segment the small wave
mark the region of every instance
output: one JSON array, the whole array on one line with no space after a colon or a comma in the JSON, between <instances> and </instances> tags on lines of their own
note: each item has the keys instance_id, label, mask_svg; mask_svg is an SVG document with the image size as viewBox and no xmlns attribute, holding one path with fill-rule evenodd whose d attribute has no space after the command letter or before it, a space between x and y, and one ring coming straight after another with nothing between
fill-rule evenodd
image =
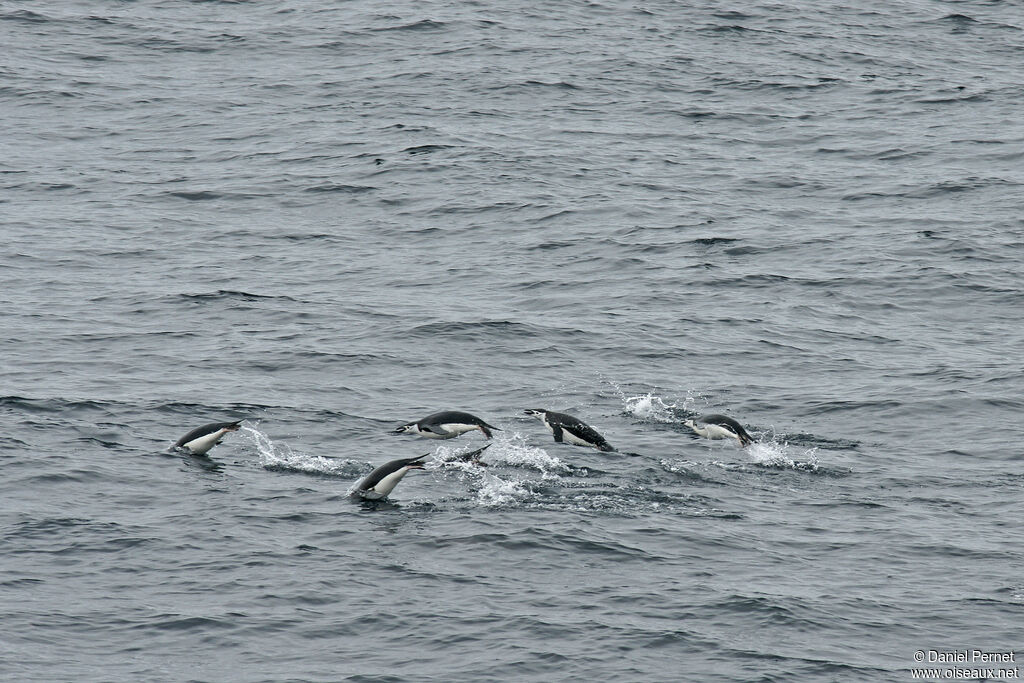
<instances>
[{"instance_id":1,"label":"small wave","mask_svg":"<svg viewBox=\"0 0 1024 683\"><path fill-rule=\"evenodd\" d=\"M370 29L375 32L410 31L433 31L444 30L447 26L446 22L425 19L411 23L402 25L382 27Z\"/></svg>"},{"instance_id":2,"label":"small wave","mask_svg":"<svg viewBox=\"0 0 1024 683\"><path fill-rule=\"evenodd\" d=\"M303 191L307 193L332 193L355 194L375 191L379 188L373 186L369 186L342 184L325 183L319 185L307 187Z\"/></svg>"},{"instance_id":3,"label":"small wave","mask_svg":"<svg viewBox=\"0 0 1024 683\"><path fill-rule=\"evenodd\" d=\"M50 398L33 398L12 395L8 396L0 396L0 410L9 408L17 412L37 414L55 414L63 416L83 414L90 415L98 412L103 415L110 415L118 404L111 402L84 399L78 400L58 397Z\"/></svg>"},{"instance_id":4,"label":"small wave","mask_svg":"<svg viewBox=\"0 0 1024 683\"><path fill-rule=\"evenodd\" d=\"M436 144L426 144L406 148L400 151L412 155L427 154L454 148L452 145Z\"/></svg>"},{"instance_id":5,"label":"small wave","mask_svg":"<svg viewBox=\"0 0 1024 683\"><path fill-rule=\"evenodd\" d=\"M50 17L28 10L15 10L17 11L0 13L0 21L17 21L29 23L47 23L53 21Z\"/></svg>"},{"instance_id":6,"label":"small wave","mask_svg":"<svg viewBox=\"0 0 1024 683\"><path fill-rule=\"evenodd\" d=\"M225 299L230 300L236 299L246 301L269 300L280 300L294 302L295 299L286 295L270 295L256 294L239 290L222 290L214 292L186 293L174 295L175 299L200 302L207 301L213 301Z\"/></svg>"},{"instance_id":7,"label":"small wave","mask_svg":"<svg viewBox=\"0 0 1024 683\"><path fill-rule=\"evenodd\" d=\"M859 448L861 442L845 439L830 439L807 433L797 432L799 433L786 434L776 433L773 438L773 441L783 441L791 446L813 447L816 451L818 449L833 450L847 450Z\"/></svg>"},{"instance_id":8,"label":"small wave","mask_svg":"<svg viewBox=\"0 0 1024 683\"><path fill-rule=\"evenodd\" d=\"M579 512L598 512L617 515L632 516L655 514L670 514L705 517L736 518L736 513L715 507L712 500L702 496L694 496L665 493L651 487L639 485L630 485L623 487L612 487L583 491L569 491L559 496L529 503L527 507Z\"/></svg>"},{"instance_id":9,"label":"small wave","mask_svg":"<svg viewBox=\"0 0 1024 683\"><path fill-rule=\"evenodd\" d=\"M1021 604L1024 604L1024 585L1017 584L998 589L994 592L1005 595L1010 602Z\"/></svg>"},{"instance_id":10,"label":"small wave","mask_svg":"<svg viewBox=\"0 0 1024 683\"><path fill-rule=\"evenodd\" d=\"M716 237L707 237L705 238L697 238L691 241L692 244L703 246L728 245L740 240L736 238Z\"/></svg>"},{"instance_id":11,"label":"small wave","mask_svg":"<svg viewBox=\"0 0 1024 683\"><path fill-rule=\"evenodd\" d=\"M956 24L975 24L979 22L970 16L958 13L953 13L933 21L942 22L950 22Z\"/></svg>"},{"instance_id":12,"label":"small wave","mask_svg":"<svg viewBox=\"0 0 1024 683\"><path fill-rule=\"evenodd\" d=\"M208 201L223 198L222 194L217 193L210 191L178 191L168 193L172 196L192 201Z\"/></svg>"},{"instance_id":13,"label":"small wave","mask_svg":"<svg viewBox=\"0 0 1024 683\"><path fill-rule=\"evenodd\" d=\"M662 469L683 479L692 484L717 484L722 483L715 479L700 474L698 470L706 467L707 463L702 461L661 459L659 463ZM717 465L720 463L711 463Z\"/></svg>"},{"instance_id":14,"label":"small wave","mask_svg":"<svg viewBox=\"0 0 1024 683\"><path fill-rule=\"evenodd\" d=\"M862 410L869 410L878 412L883 411L891 411L904 407L900 401L892 400L862 401L844 400L836 401L822 402L811 405L807 411L809 415L819 415L834 412L840 412Z\"/></svg>"},{"instance_id":15,"label":"small wave","mask_svg":"<svg viewBox=\"0 0 1024 683\"><path fill-rule=\"evenodd\" d=\"M499 339L503 341L514 338L532 339L545 336L547 329L531 324L515 322L504 320L486 320L471 322L437 322L420 325L411 329L411 334L424 337L443 337L473 339ZM573 330L563 330L568 335L579 331Z\"/></svg>"}]
</instances>

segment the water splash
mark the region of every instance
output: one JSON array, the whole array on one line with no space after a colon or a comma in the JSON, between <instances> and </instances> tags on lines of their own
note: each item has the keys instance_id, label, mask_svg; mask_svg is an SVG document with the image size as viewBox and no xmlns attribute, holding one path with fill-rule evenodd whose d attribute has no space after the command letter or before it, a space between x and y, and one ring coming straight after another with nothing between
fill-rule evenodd
<instances>
[{"instance_id":1,"label":"water splash","mask_svg":"<svg viewBox=\"0 0 1024 683\"><path fill-rule=\"evenodd\" d=\"M683 418L696 412L698 403L706 405L707 399L700 393L689 390L681 403L668 403L661 397L651 392L641 395L627 397L623 395L622 399L625 412L640 420L658 423L677 423Z\"/></svg>"},{"instance_id":2,"label":"water splash","mask_svg":"<svg viewBox=\"0 0 1024 683\"><path fill-rule=\"evenodd\" d=\"M257 428L258 423L255 425L243 424L240 433L245 437L251 440L258 451L261 465L266 469L275 469L335 476L355 477L367 471L367 463L344 459L329 458L295 452L290 446L284 443L278 444L271 440L268 435Z\"/></svg>"},{"instance_id":3,"label":"water splash","mask_svg":"<svg viewBox=\"0 0 1024 683\"><path fill-rule=\"evenodd\" d=\"M820 468L816 448L800 448L785 441L777 440L774 436L764 435L761 439L742 449L737 449L734 440L697 440L717 455L727 451L733 451L748 456L746 461L716 459L702 463L694 460L660 460L661 467L669 472L696 477L700 477L695 471L702 465L712 465L723 470L738 471L746 469L746 465L751 464L766 468L799 470L811 472L818 472Z\"/></svg>"},{"instance_id":4,"label":"water splash","mask_svg":"<svg viewBox=\"0 0 1024 683\"><path fill-rule=\"evenodd\" d=\"M527 479L522 476L495 473L493 466L498 463L491 462L482 465L457 459L462 453L437 453L426 468L446 478L453 477L465 485L471 493L475 504L482 507L499 507L519 504L531 495Z\"/></svg>"},{"instance_id":5,"label":"water splash","mask_svg":"<svg viewBox=\"0 0 1024 683\"><path fill-rule=\"evenodd\" d=\"M528 444L527 437L517 432L510 432L495 439L494 444L486 453L486 461L494 464L539 471L543 480L560 480L560 475L572 473L572 468L557 457L549 454L543 448Z\"/></svg>"},{"instance_id":6,"label":"water splash","mask_svg":"<svg viewBox=\"0 0 1024 683\"><path fill-rule=\"evenodd\" d=\"M676 404L666 404L663 399L650 393L640 396L627 397L623 400L625 411L632 416L645 421L669 423L677 421L676 412L678 408Z\"/></svg>"},{"instance_id":7,"label":"water splash","mask_svg":"<svg viewBox=\"0 0 1024 683\"><path fill-rule=\"evenodd\" d=\"M494 438L490 447L482 454L483 466L460 459L472 448L439 447L426 469L440 473L444 476L453 476L467 485L473 497L473 502L480 507L499 507L519 505L534 496L533 487L539 482L561 482L560 475L569 473L572 469L556 457L549 455L541 448L528 445L524 435L506 432ZM540 473L540 479L531 478L531 471ZM504 468L514 468L518 471L511 472Z\"/></svg>"},{"instance_id":8,"label":"water splash","mask_svg":"<svg viewBox=\"0 0 1024 683\"><path fill-rule=\"evenodd\" d=\"M482 472L475 494L476 503L484 507L501 507L520 503L532 495L524 480L510 479L503 479L488 472Z\"/></svg>"},{"instance_id":9,"label":"water splash","mask_svg":"<svg viewBox=\"0 0 1024 683\"><path fill-rule=\"evenodd\" d=\"M772 428L770 432L767 431L761 435L760 439L744 449L753 462L764 467L787 469L795 469L816 472L819 468L819 463L817 455L818 447L804 448L792 444L787 440L783 438Z\"/></svg>"},{"instance_id":10,"label":"water splash","mask_svg":"<svg viewBox=\"0 0 1024 683\"><path fill-rule=\"evenodd\" d=\"M797 449L786 442L766 441L762 440L752 444L744 449L753 462L764 467L803 470L814 472L818 470L817 448L805 449Z\"/></svg>"}]
</instances>

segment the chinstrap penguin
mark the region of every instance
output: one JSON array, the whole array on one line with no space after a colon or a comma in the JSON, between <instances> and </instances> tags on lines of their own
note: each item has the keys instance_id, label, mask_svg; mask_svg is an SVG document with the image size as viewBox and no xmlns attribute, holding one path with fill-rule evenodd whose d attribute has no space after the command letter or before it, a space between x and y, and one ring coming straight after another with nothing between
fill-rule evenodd
<instances>
[{"instance_id":1,"label":"chinstrap penguin","mask_svg":"<svg viewBox=\"0 0 1024 683\"><path fill-rule=\"evenodd\" d=\"M726 416L715 414L705 416L695 419L686 419L683 424L693 430L697 435L710 439L722 439L731 438L736 439L741 447L753 444L753 439L737 421Z\"/></svg>"},{"instance_id":2,"label":"chinstrap penguin","mask_svg":"<svg viewBox=\"0 0 1024 683\"><path fill-rule=\"evenodd\" d=\"M406 474L413 469L424 469L423 458L428 457L428 455L393 460L377 468L361 481L353 493L367 500L378 500L389 495Z\"/></svg>"},{"instance_id":3,"label":"chinstrap penguin","mask_svg":"<svg viewBox=\"0 0 1024 683\"><path fill-rule=\"evenodd\" d=\"M477 417L463 411L442 411L428 416L418 421L407 423L396 428L393 433L408 433L417 434L423 437L433 439L450 439L469 431L480 430L488 440L492 436L491 431L501 431Z\"/></svg>"},{"instance_id":4,"label":"chinstrap penguin","mask_svg":"<svg viewBox=\"0 0 1024 683\"><path fill-rule=\"evenodd\" d=\"M450 459L449 462L464 462L475 465L487 467L487 463L481 462L483 452L492 445L489 443L480 448L467 453L461 454Z\"/></svg>"},{"instance_id":5,"label":"chinstrap penguin","mask_svg":"<svg viewBox=\"0 0 1024 683\"><path fill-rule=\"evenodd\" d=\"M222 437L228 432L238 431L241 420L233 422L212 423L193 429L175 443L173 447L185 449L196 455L204 455L221 441Z\"/></svg>"},{"instance_id":6,"label":"chinstrap penguin","mask_svg":"<svg viewBox=\"0 0 1024 683\"><path fill-rule=\"evenodd\" d=\"M593 447L605 452L612 452L616 450L597 431L577 418L567 414L541 409L526 409L524 414L536 417L542 421L551 432L556 442L576 445Z\"/></svg>"}]
</instances>

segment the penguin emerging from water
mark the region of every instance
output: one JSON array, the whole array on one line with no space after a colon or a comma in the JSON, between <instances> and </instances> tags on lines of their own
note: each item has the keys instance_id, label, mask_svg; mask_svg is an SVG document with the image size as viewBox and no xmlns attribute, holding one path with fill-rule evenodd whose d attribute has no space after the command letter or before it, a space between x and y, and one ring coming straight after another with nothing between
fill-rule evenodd
<instances>
[{"instance_id":1,"label":"penguin emerging from water","mask_svg":"<svg viewBox=\"0 0 1024 683\"><path fill-rule=\"evenodd\" d=\"M474 465L486 467L487 463L482 462L481 458L483 453L492 444L487 444L482 447L473 451L456 456L451 460L454 461L465 462Z\"/></svg>"},{"instance_id":2,"label":"penguin emerging from water","mask_svg":"<svg viewBox=\"0 0 1024 683\"><path fill-rule=\"evenodd\" d=\"M228 432L238 431L241 420L233 422L212 423L197 428L189 432L175 443L173 447L185 449L194 455L204 455L221 441L222 437Z\"/></svg>"},{"instance_id":3,"label":"penguin emerging from water","mask_svg":"<svg viewBox=\"0 0 1024 683\"><path fill-rule=\"evenodd\" d=\"M424 469L423 458L428 457L428 454L421 456L393 460L375 469L360 482L353 494L368 500L378 500L388 496L406 474L413 469Z\"/></svg>"},{"instance_id":4,"label":"penguin emerging from water","mask_svg":"<svg viewBox=\"0 0 1024 683\"><path fill-rule=\"evenodd\" d=\"M710 439L716 439L733 438L737 440L740 446L744 447L753 443L753 439L737 421L726 416L715 414L700 417L696 419L686 419L683 424L693 430L697 435Z\"/></svg>"},{"instance_id":5,"label":"penguin emerging from water","mask_svg":"<svg viewBox=\"0 0 1024 683\"><path fill-rule=\"evenodd\" d=\"M449 439L469 431L480 430L488 440L492 437L491 430L500 431L499 429L489 425L481 419L468 413L460 411L442 411L428 416L418 421L407 423L396 428L393 433L411 433L432 439Z\"/></svg>"},{"instance_id":6,"label":"penguin emerging from water","mask_svg":"<svg viewBox=\"0 0 1024 683\"><path fill-rule=\"evenodd\" d=\"M563 442L576 445L593 447L605 452L614 452L615 450L597 431L577 418L567 414L541 409L526 409L523 414L534 416L541 420L553 434L555 442L561 443Z\"/></svg>"}]
</instances>

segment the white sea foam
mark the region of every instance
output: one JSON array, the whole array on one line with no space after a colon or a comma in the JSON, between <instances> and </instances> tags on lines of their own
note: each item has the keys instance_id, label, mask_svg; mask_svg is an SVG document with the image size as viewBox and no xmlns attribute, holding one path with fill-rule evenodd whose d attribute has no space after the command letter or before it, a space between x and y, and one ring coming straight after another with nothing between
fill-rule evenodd
<instances>
[{"instance_id":1,"label":"white sea foam","mask_svg":"<svg viewBox=\"0 0 1024 683\"><path fill-rule=\"evenodd\" d=\"M804 448L791 444L787 441L780 438L773 428L770 433L766 432L762 434L760 439L744 449L751 460L757 464L767 467L800 469L814 471L818 469L817 447L809 448Z\"/></svg>"},{"instance_id":2,"label":"white sea foam","mask_svg":"<svg viewBox=\"0 0 1024 683\"><path fill-rule=\"evenodd\" d=\"M724 452L735 451L747 457L747 461L763 467L785 469L796 469L814 471L818 470L817 448L804 449L782 441L776 441L772 436L763 438L742 449L736 448L735 440L702 440L698 441L718 456ZM661 465L667 472L684 473L701 464L691 460L677 460L661 459ZM707 463L726 470L744 469L744 462L736 460L722 460L717 458Z\"/></svg>"},{"instance_id":3,"label":"white sea foam","mask_svg":"<svg viewBox=\"0 0 1024 683\"><path fill-rule=\"evenodd\" d=\"M675 423L680 422L682 414L694 412L696 404L706 402L701 394L694 395L693 391L688 391L686 396L681 403L669 403L652 392L646 394L629 397L622 395L623 406L626 412L638 419L651 422L668 423Z\"/></svg>"},{"instance_id":4,"label":"white sea foam","mask_svg":"<svg viewBox=\"0 0 1024 683\"><path fill-rule=\"evenodd\" d=\"M666 404L663 399L650 393L643 395L624 398L624 405L627 412L638 419L656 422L677 422L674 411L676 404Z\"/></svg>"},{"instance_id":5,"label":"white sea foam","mask_svg":"<svg viewBox=\"0 0 1024 683\"><path fill-rule=\"evenodd\" d=\"M261 465L265 468L277 468L303 472L342 476L357 476L366 469L366 463L345 459L329 458L296 452L287 443L276 443L254 425L243 424L240 433L253 442L259 454Z\"/></svg>"},{"instance_id":6,"label":"white sea foam","mask_svg":"<svg viewBox=\"0 0 1024 683\"><path fill-rule=\"evenodd\" d=\"M767 467L814 470L818 468L817 448L805 449L800 449L785 442L778 442L771 440L762 440L754 443L744 449L752 461L759 465Z\"/></svg>"},{"instance_id":7,"label":"white sea foam","mask_svg":"<svg viewBox=\"0 0 1024 683\"><path fill-rule=\"evenodd\" d=\"M525 481L511 478L504 479L489 472L481 472L476 493L475 499L478 504L485 507L505 506L522 501L529 497L531 493L527 487Z\"/></svg>"},{"instance_id":8,"label":"white sea foam","mask_svg":"<svg viewBox=\"0 0 1024 683\"><path fill-rule=\"evenodd\" d=\"M557 457L551 455L541 447L530 445L526 436L516 432L506 433L495 439L493 445L485 452L486 460L495 464L535 470L541 473L542 479L558 479L560 474L568 474L572 469Z\"/></svg>"},{"instance_id":9,"label":"white sea foam","mask_svg":"<svg viewBox=\"0 0 1024 683\"><path fill-rule=\"evenodd\" d=\"M491 444L480 456L486 467L459 459L476 448L472 447L457 448L444 446L438 448L427 468L445 477L455 477L468 487L476 504L485 507L497 507L521 503L534 495L530 485L535 481L561 481L559 475L571 471L567 465L541 448L528 445L523 434L505 432L495 437ZM540 472L539 480L532 472Z\"/></svg>"},{"instance_id":10,"label":"white sea foam","mask_svg":"<svg viewBox=\"0 0 1024 683\"><path fill-rule=\"evenodd\" d=\"M694 461L686 460L670 460L662 457L659 462L665 471L676 474L690 474L695 466L699 466L701 464Z\"/></svg>"}]
</instances>

